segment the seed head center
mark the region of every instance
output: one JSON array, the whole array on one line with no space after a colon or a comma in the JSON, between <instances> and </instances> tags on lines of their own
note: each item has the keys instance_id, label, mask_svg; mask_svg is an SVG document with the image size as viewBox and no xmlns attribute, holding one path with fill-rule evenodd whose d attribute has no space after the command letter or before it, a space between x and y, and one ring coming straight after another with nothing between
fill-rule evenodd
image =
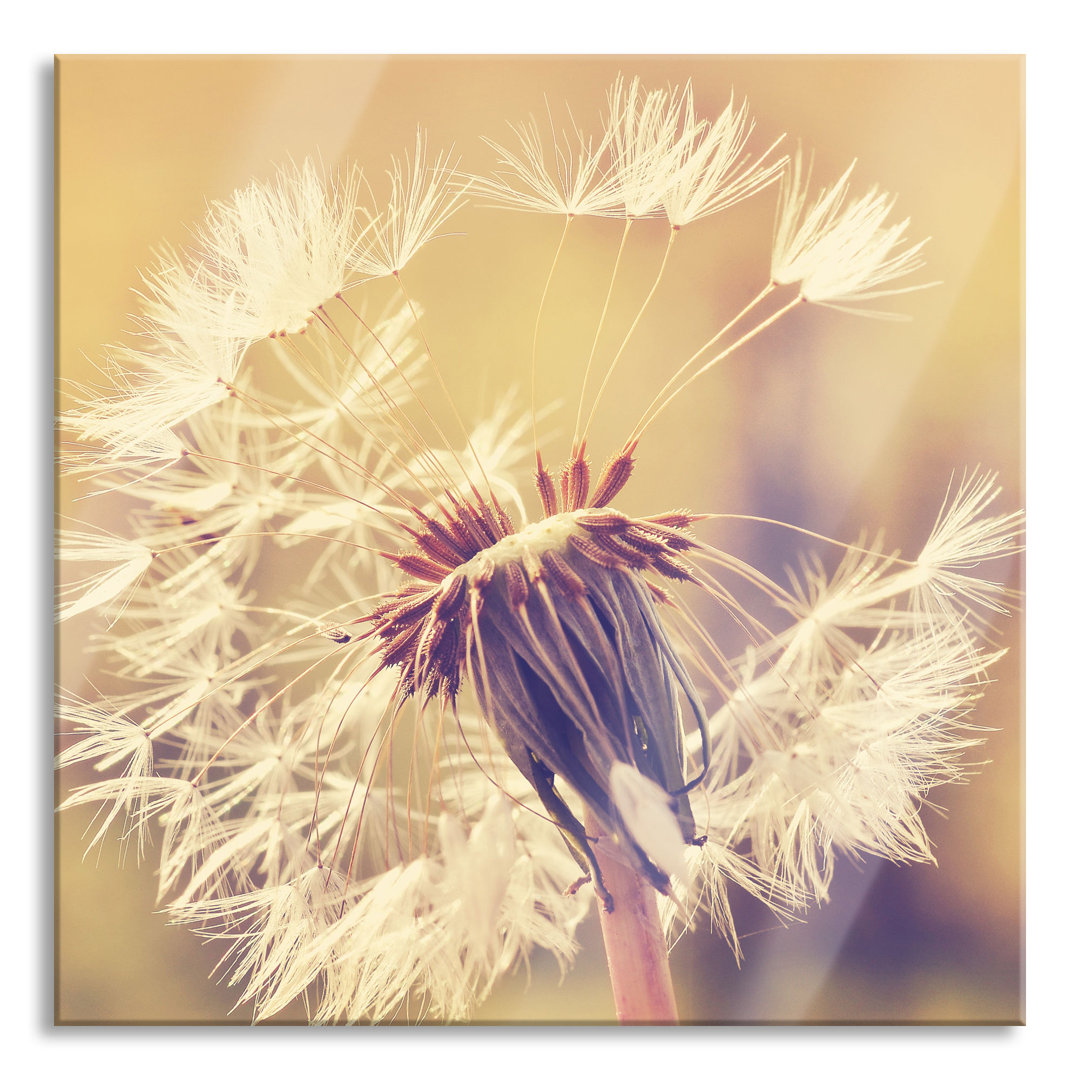
<instances>
[{"instance_id":1,"label":"seed head center","mask_svg":"<svg viewBox=\"0 0 1080 1080\"><path fill-rule=\"evenodd\" d=\"M462 566L462 570L470 580L484 565L500 568L510 563L521 563L527 552L540 558L546 551L564 551L571 536L581 535L583 531L577 521L581 512L563 512L524 526L518 531L500 540L475 556Z\"/></svg>"}]
</instances>

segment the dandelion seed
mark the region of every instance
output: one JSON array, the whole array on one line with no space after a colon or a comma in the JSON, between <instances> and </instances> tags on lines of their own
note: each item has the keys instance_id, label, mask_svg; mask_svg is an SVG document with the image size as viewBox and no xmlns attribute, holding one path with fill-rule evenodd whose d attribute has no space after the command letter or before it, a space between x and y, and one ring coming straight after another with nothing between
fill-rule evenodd
<instances>
[{"instance_id":1,"label":"dandelion seed","mask_svg":"<svg viewBox=\"0 0 1080 1080\"><path fill-rule=\"evenodd\" d=\"M881 288L925 265L920 255L926 240L903 247L909 221L885 225L896 200L874 188L859 199L848 201L848 181L854 169L854 162L831 187L823 189L809 208L809 169L804 181L801 152L795 155L782 181L773 246L771 277L776 284L799 284L801 297L810 302L866 314L866 310L852 304L929 287L931 283L910 286Z\"/></svg>"},{"instance_id":2,"label":"dandelion seed","mask_svg":"<svg viewBox=\"0 0 1080 1080\"><path fill-rule=\"evenodd\" d=\"M632 219L654 216L662 210L664 196L671 187L681 165L692 153L697 131L694 127L682 128L680 123L686 91L645 90L637 77L627 82L620 75L608 93L608 125L613 163L612 180L621 200L621 213Z\"/></svg>"},{"instance_id":3,"label":"dandelion seed","mask_svg":"<svg viewBox=\"0 0 1080 1080\"><path fill-rule=\"evenodd\" d=\"M299 166L281 167L272 182L255 182L235 192L230 200L212 204L204 225L195 230L193 247L183 257L166 247L159 266L145 277L147 318L158 328L185 342L212 329L213 335L246 342L278 334L303 332L319 305L344 289L349 265L361 240L356 224L360 174L355 168L326 182L309 158Z\"/></svg>"},{"instance_id":4,"label":"dandelion seed","mask_svg":"<svg viewBox=\"0 0 1080 1080\"><path fill-rule=\"evenodd\" d=\"M757 160L749 163L743 153L753 128L746 101L737 110L733 99L714 121L697 121L694 111L692 88L688 82L685 90L682 124L684 131L692 133L691 138L678 141L679 157L662 200L670 225L680 228L728 208L772 183L780 174L787 159L766 162L767 157L781 140L777 139Z\"/></svg>"},{"instance_id":5,"label":"dandelion seed","mask_svg":"<svg viewBox=\"0 0 1080 1080\"><path fill-rule=\"evenodd\" d=\"M171 429L202 410L224 400L228 395L228 383L237 376L244 344L236 339L207 337L194 343L156 331L148 331L147 348L135 349L123 347L112 350L105 372L113 392L98 396L88 388L75 388L81 405L63 416L63 423L82 440L103 446L95 458L100 464L139 464L141 460L174 460L182 451L182 445Z\"/></svg>"},{"instance_id":6,"label":"dandelion seed","mask_svg":"<svg viewBox=\"0 0 1080 1080\"><path fill-rule=\"evenodd\" d=\"M420 249L438 236L442 226L464 202L464 190L455 186L455 164L446 153L437 154L432 165L428 165L427 138L418 128L413 155L401 161L395 159L388 173L391 190L381 214L369 214L368 234L363 245L350 260L350 268L364 277L378 278L398 274Z\"/></svg>"},{"instance_id":7,"label":"dandelion seed","mask_svg":"<svg viewBox=\"0 0 1080 1080\"><path fill-rule=\"evenodd\" d=\"M116 563L111 569L100 571L60 587L59 594L61 600L57 612L58 619L64 620L105 605L113 601L145 574L155 557L155 553L143 543L101 534L71 532L60 537L57 554L60 560Z\"/></svg>"},{"instance_id":8,"label":"dandelion seed","mask_svg":"<svg viewBox=\"0 0 1080 1080\"><path fill-rule=\"evenodd\" d=\"M512 128L520 145L520 150L513 150L491 140L485 140L498 155L498 169L493 177L472 177L473 191L476 197L489 199L496 206L530 212L566 215L570 217L611 214L617 206L617 194L605 163L611 132L605 131L595 144L575 127L564 133L561 141L554 135L551 153L555 164L549 165L540 130L535 119Z\"/></svg>"},{"instance_id":9,"label":"dandelion seed","mask_svg":"<svg viewBox=\"0 0 1080 1080\"><path fill-rule=\"evenodd\" d=\"M917 560L918 569L925 575L926 596L932 593L937 606L955 604L957 599L973 604L989 606L1001 613L1007 609L993 598L1002 588L958 571L974 569L983 561L1011 554L1016 550L1015 538L1023 518L1021 511L1003 515L987 515L987 508L1000 492L995 475L975 473L961 480L951 501L947 497L931 535Z\"/></svg>"}]
</instances>

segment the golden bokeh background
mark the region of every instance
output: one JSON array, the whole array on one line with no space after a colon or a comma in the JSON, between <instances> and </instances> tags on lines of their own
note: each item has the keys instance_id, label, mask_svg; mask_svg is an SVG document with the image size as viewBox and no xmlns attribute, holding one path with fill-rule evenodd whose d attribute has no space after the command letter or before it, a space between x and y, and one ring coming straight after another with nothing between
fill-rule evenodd
<instances>
[{"instance_id":1,"label":"golden bokeh background","mask_svg":"<svg viewBox=\"0 0 1080 1080\"><path fill-rule=\"evenodd\" d=\"M981 465L1001 473L1003 510L1023 505L1023 61L1019 57L691 56L201 57L69 56L57 66L58 360L62 377L86 378L103 345L123 339L139 271L161 240L181 244L207 205L287 160L358 161L378 193L391 155L410 149L419 123L435 149L453 146L465 171L489 170L494 157L479 137L507 138L506 123L571 106L576 121L594 131L606 89L620 71L652 86L693 80L698 109L715 116L734 95L748 97L762 148L782 132L814 154L815 177L828 183L856 157L855 192L877 183L894 194L915 238L931 236L923 279L942 284L881 303L911 320L887 323L804 306L704 380L668 411L642 444L639 468L621 503L632 514L677 507L770 516L845 539L882 527L889 545L913 555L925 538L953 471ZM786 930L743 911L745 960L739 970L726 946L701 930L677 944L671 960L682 1017L703 1022L1016 1022L1023 1017L1022 618L1016 615L997 628L1008 651L976 717L992 729L984 766L970 784L937 793L947 813L929 820L939 866L896 867L871 861L839 871L832 904ZM63 1023L248 1022L232 991L209 975L220 953L155 913L153 865L116 867L112 849L82 859L86 815L60 815L56 833L56 1016ZM465 415L479 420L513 383L525 388L533 320L562 222L472 206L403 275L426 311L430 344ZM632 341L590 440L595 460L621 441L657 386L766 282L775 197L767 193L683 231L660 289ZM547 421L554 455L564 453L588 348L621 232L619 222L580 221L556 280L541 341L539 395L564 403ZM476 1018L484 1022L610 1022L614 1017L595 917L583 927L579 962L563 982L545 956L501 985ZM656 271L668 235L663 222L635 225L616 293L613 325L627 326ZM802 546L772 531L712 523L706 538L779 575ZM83 618L66 629L57 653L61 683L79 692L94 675L84 644L101 627ZM1017 563L994 569L1020 587ZM299 1005L279 1019L302 1021Z\"/></svg>"}]
</instances>

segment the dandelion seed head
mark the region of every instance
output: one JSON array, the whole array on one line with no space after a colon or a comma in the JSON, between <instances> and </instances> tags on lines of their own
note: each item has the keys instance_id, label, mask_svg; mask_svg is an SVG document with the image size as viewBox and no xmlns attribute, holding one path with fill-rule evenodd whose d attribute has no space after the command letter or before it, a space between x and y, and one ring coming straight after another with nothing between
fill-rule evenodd
<instances>
[{"instance_id":1,"label":"dandelion seed head","mask_svg":"<svg viewBox=\"0 0 1080 1080\"><path fill-rule=\"evenodd\" d=\"M76 529L61 539L60 558L93 567L61 588L60 616L101 614L108 624L91 649L121 689L65 703L59 767L92 765L103 777L72 792L63 806L97 808L88 836L98 849L114 835L143 858L155 834L160 901L173 920L225 945L223 968L248 1013L261 1022L302 997L314 1022L467 1018L501 978L542 948L565 970L591 905L613 906L596 852L621 862L658 894L670 935L713 927L739 951L732 894L743 891L782 917L828 897L839 856L931 861L932 843L920 817L935 788L968 775L967 753L983 739L970 714L998 651L986 651L969 607L997 603L977 564L1014 553L1018 517L990 512L994 480L976 473L950 495L924 549L913 561L863 538L831 562L808 556L783 585L696 536L690 510L631 515L620 509L645 423L594 474L579 431L561 472L550 474L527 434L539 426L508 394L477 422L431 404L448 390L422 309L402 285L402 272L445 228L467 194L455 161L418 132L413 152L390 166L388 198L378 203L356 169L329 174L304 161L213 205L184 252L164 247L141 285L137 345L109 353L103 388L77 387L66 424L80 442L70 457L74 474L123 506L126 534ZM691 84L657 91L621 78L610 90L601 132L591 136L573 124L546 147L535 122L518 126L493 178L467 178L474 192L503 207L567 216L666 217L673 231L731 206L774 181L783 161L747 151L755 123L736 97L711 121L698 113ZM784 183L773 248L772 282L798 285L805 300L841 307L888 293L922 258L881 192L849 201L846 176L812 202L796 157ZM731 655L696 613L704 604L741 636ZM368 297L382 285L399 290L388 305Z\"/></svg>"},{"instance_id":2,"label":"dandelion seed head","mask_svg":"<svg viewBox=\"0 0 1080 1080\"><path fill-rule=\"evenodd\" d=\"M684 786L680 705L671 683L680 684L692 710L702 713L696 693L656 617L654 599L635 574L646 567L679 574L673 554L685 547L677 530L632 520L611 510L588 508L588 481L569 504L575 507L514 532L499 507L468 507L446 527L430 521L428 532L417 534L418 550L397 556L398 566L415 579L369 616L382 645L381 665L399 669L403 692L453 702L463 682L473 682L483 711L498 732L512 760L532 784L584 862L596 866L582 825L555 790L554 778L560 775L614 833L622 836L642 870L662 889L667 889L667 872L655 865L627 825L612 790L612 767L618 762L653 776L673 793ZM619 788L625 808L637 806L624 779ZM686 796L682 796L683 831L693 831ZM566 750L580 740L583 756ZM629 650L652 647L654 656Z\"/></svg>"}]
</instances>

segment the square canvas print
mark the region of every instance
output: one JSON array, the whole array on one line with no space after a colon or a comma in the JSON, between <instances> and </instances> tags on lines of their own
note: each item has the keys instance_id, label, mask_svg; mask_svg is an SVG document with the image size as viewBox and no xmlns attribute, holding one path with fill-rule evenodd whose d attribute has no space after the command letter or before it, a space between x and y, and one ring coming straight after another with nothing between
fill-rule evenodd
<instances>
[{"instance_id":1,"label":"square canvas print","mask_svg":"<svg viewBox=\"0 0 1080 1080\"><path fill-rule=\"evenodd\" d=\"M1023 58L1006 56L535 56L64 56L57 59L58 673L55 1021L64 1024L1015 1024L1024 1022L1021 828Z\"/></svg>"}]
</instances>

